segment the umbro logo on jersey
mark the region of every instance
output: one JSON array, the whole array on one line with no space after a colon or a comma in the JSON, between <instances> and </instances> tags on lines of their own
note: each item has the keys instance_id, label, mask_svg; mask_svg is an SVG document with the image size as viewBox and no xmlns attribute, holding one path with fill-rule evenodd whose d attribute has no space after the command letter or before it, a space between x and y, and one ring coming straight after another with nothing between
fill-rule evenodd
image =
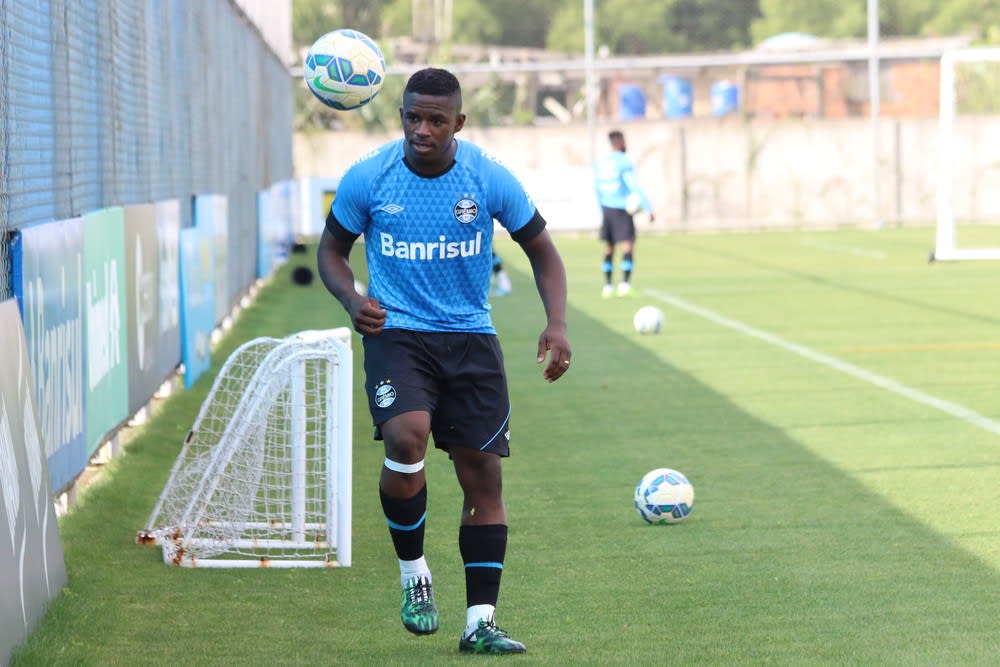
<instances>
[{"instance_id":1,"label":"umbro logo on jersey","mask_svg":"<svg viewBox=\"0 0 1000 667\"><path fill-rule=\"evenodd\" d=\"M478 205L473 199L463 198L456 203L454 207L454 214L456 218L460 223L467 224L472 222L478 217Z\"/></svg>"},{"instance_id":2,"label":"umbro logo on jersey","mask_svg":"<svg viewBox=\"0 0 1000 667\"><path fill-rule=\"evenodd\" d=\"M403 207L397 204L391 203L393 204L388 204L379 209L389 214L393 215L403 211L404 209Z\"/></svg>"}]
</instances>

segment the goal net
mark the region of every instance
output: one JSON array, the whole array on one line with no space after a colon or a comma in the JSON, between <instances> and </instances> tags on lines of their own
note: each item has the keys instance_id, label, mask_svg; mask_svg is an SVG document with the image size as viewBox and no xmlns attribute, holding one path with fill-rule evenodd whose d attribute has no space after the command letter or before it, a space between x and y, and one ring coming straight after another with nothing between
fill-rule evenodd
<instances>
[{"instance_id":1,"label":"goal net","mask_svg":"<svg viewBox=\"0 0 1000 667\"><path fill-rule=\"evenodd\" d=\"M940 65L939 172L935 247L931 258L938 260L1000 259L1000 131L1000 48L975 48L948 52L942 57Z\"/></svg>"},{"instance_id":2,"label":"goal net","mask_svg":"<svg viewBox=\"0 0 1000 667\"><path fill-rule=\"evenodd\" d=\"M137 535L137 542L161 544L164 563L190 567L334 567L351 565L352 365L349 328L305 332L282 339L263 337L247 342L231 354L219 372L146 525Z\"/></svg>"}]
</instances>

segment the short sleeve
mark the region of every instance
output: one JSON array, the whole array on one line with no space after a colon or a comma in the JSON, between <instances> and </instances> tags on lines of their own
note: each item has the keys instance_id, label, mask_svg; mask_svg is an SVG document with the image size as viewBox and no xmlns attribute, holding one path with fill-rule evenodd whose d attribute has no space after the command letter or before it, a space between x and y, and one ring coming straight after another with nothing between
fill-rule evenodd
<instances>
[{"instance_id":1,"label":"short sleeve","mask_svg":"<svg viewBox=\"0 0 1000 667\"><path fill-rule=\"evenodd\" d=\"M344 230L357 235L363 234L369 223L369 208L368 204L370 191L369 184L364 176L361 162L357 163L346 171L337 188L336 193L331 209L332 215Z\"/></svg>"},{"instance_id":2,"label":"short sleeve","mask_svg":"<svg viewBox=\"0 0 1000 667\"><path fill-rule=\"evenodd\" d=\"M536 207L519 179L502 163L488 154L484 154L487 163L490 167L491 181L490 188L496 195L494 208L491 212L492 217L499 221L502 226L512 233L517 231L529 223L535 217Z\"/></svg>"}]
</instances>

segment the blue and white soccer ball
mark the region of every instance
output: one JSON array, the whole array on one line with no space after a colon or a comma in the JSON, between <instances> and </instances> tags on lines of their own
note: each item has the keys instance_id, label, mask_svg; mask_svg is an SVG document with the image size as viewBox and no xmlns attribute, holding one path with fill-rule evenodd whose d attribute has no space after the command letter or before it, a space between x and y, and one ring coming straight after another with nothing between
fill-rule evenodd
<instances>
[{"instance_id":1,"label":"blue and white soccer ball","mask_svg":"<svg viewBox=\"0 0 1000 667\"><path fill-rule=\"evenodd\" d=\"M667 468L658 468L647 473L636 486L634 500L638 513L642 519L651 524L674 524L682 521L692 512L694 501L694 490L689 480L680 472Z\"/></svg>"},{"instance_id":2,"label":"blue and white soccer ball","mask_svg":"<svg viewBox=\"0 0 1000 667\"><path fill-rule=\"evenodd\" d=\"M658 308L654 306L645 306L638 309L633 318L633 325L636 331L641 334L654 334L659 333L664 324L664 313Z\"/></svg>"},{"instance_id":3,"label":"blue and white soccer ball","mask_svg":"<svg viewBox=\"0 0 1000 667\"><path fill-rule=\"evenodd\" d=\"M364 33L350 29L338 29L322 35L313 44L307 54L304 67L304 78L309 89L323 104L338 110L349 110L358 108L370 102L380 91L384 82L386 66L382 52L376 43Z\"/></svg>"}]
</instances>

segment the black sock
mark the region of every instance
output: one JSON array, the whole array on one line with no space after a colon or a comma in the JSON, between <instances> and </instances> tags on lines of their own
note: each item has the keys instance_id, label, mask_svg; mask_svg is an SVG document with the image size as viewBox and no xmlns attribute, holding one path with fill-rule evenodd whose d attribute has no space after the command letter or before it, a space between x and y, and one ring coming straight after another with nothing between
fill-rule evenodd
<instances>
[{"instance_id":1,"label":"black sock","mask_svg":"<svg viewBox=\"0 0 1000 667\"><path fill-rule=\"evenodd\" d=\"M465 566L467 607L484 604L495 606L497 602L507 542L508 527L502 524L460 526L459 537L460 552Z\"/></svg>"},{"instance_id":2,"label":"black sock","mask_svg":"<svg viewBox=\"0 0 1000 667\"><path fill-rule=\"evenodd\" d=\"M609 252L605 254L602 266L602 270L604 274L606 285L612 285L613 261L613 253Z\"/></svg>"},{"instance_id":3,"label":"black sock","mask_svg":"<svg viewBox=\"0 0 1000 667\"><path fill-rule=\"evenodd\" d=\"M427 495L426 484L414 497L407 499L397 499L389 497L380 487L380 496L383 509L397 556L401 560L415 560L423 556Z\"/></svg>"},{"instance_id":4,"label":"black sock","mask_svg":"<svg viewBox=\"0 0 1000 667\"><path fill-rule=\"evenodd\" d=\"M621 267L623 274L623 282L630 282L632 270L634 265L632 252L628 252L623 255L621 263Z\"/></svg>"}]
</instances>

